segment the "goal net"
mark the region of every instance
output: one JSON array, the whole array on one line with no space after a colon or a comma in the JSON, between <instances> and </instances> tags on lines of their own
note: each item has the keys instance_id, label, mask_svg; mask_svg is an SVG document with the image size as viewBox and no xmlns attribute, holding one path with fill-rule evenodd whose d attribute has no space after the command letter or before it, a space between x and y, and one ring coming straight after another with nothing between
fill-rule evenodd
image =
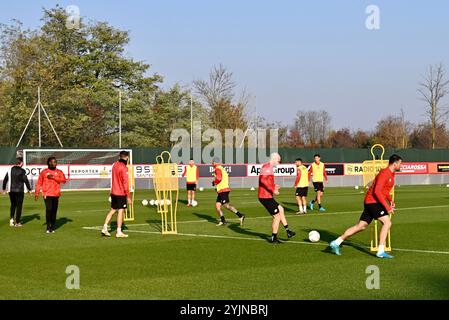
<instances>
[{"instance_id":1,"label":"goal net","mask_svg":"<svg viewBox=\"0 0 449 320\"><path fill-rule=\"evenodd\" d=\"M129 162L130 174L130 185L133 189L134 181L134 170L132 170L132 150L124 149L28 149L23 149L24 166L30 181L34 186L38 178L40 172L47 167L47 159L52 156L56 157L58 164L58 169L62 170L68 179L67 183L62 186L62 190L103 190L110 189L111 185L111 171L113 163L117 161L119 156L119 151L125 150L130 153Z\"/></svg>"}]
</instances>

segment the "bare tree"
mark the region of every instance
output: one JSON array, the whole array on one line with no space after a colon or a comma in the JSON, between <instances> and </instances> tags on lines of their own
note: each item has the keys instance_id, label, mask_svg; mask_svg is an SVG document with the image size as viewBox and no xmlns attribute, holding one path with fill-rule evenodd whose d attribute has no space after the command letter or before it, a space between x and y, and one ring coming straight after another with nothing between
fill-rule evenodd
<instances>
[{"instance_id":1,"label":"bare tree","mask_svg":"<svg viewBox=\"0 0 449 320\"><path fill-rule=\"evenodd\" d=\"M327 111L321 110L317 111L298 111L296 117L295 121L294 128L299 134L302 141L304 141L305 145L312 147L322 146L327 140L329 133L331 129L331 117Z\"/></svg>"},{"instance_id":2,"label":"bare tree","mask_svg":"<svg viewBox=\"0 0 449 320\"><path fill-rule=\"evenodd\" d=\"M391 148L405 148L405 145L408 144L408 136L410 132L410 123L405 120L403 113L399 116L395 116L391 115L385 117L378 121L375 132L374 137L374 142L383 144L385 146Z\"/></svg>"},{"instance_id":3,"label":"bare tree","mask_svg":"<svg viewBox=\"0 0 449 320\"><path fill-rule=\"evenodd\" d=\"M219 66L213 66L210 72L208 81L204 80L195 80L193 83L194 87L196 90L197 94L201 96L210 108L212 108L218 103L224 101L231 101L234 97L234 90L236 85L232 78L232 73L226 70L226 68L220 64Z\"/></svg>"},{"instance_id":4,"label":"bare tree","mask_svg":"<svg viewBox=\"0 0 449 320\"><path fill-rule=\"evenodd\" d=\"M428 69L427 74L422 82L418 83L420 87L418 91L421 95L421 99L426 102L426 111L431 127L431 148L434 149L436 142L436 132L439 125L445 118L449 112L440 103L442 98L449 92L449 80L446 80L446 74L443 66L441 63L433 66L431 64Z\"/></svg>"}]
</instances>

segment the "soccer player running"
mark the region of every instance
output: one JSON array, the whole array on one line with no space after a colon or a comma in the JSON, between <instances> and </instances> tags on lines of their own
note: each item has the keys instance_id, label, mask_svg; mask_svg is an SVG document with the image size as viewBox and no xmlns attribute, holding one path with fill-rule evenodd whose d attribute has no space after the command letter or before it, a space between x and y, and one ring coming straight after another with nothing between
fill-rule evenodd
<instances>
[{"instance_id":1,"label":"soccer player running","mask_svg":"<svg viewBox=\"0 0 449 320\"><path fill-rule=\"evenodd\" d=\"M302 158L296 158L295 162L297 169L297 177L294 186L296 189L295 193L298 206L300 210L295 214L300 215L307 213L307 198L309 182L309 176L307 167L303 165Z\"/></svg>"},{"instance_id":2,"label":"soccer player running","mask_svg":"<svg viewBox=\"0 0 449 320\"><path fill-rule=\"evenodd\" d=\"M402 160L400 156L394 154L389 159L389 163L388 167L381 170L375 178L364 199L364 210L358 223L354 226L348 229L338 238L330 243L330 247L336 255L340 255L340 247L341 243L357 233L362 231L375 219L381 221L382 225L380 233L378 251L376 256L380 258L392 258L394 257L385 252L385 245L388 233L392 224L389 214L393 214L395 205L390 194L395 182L395 172L399 172Z\"/></svg>"},{"instance_id":3,"label":"soccer player running","mask_svg":"<svg viewBox=\"0 0 449 320\"><path fill-rule=\"evenodd\" d=\"M59 198L61 195L61 184L63 184L67 181L65 176L63 172L57 168L57 161L55 157L50 157L47 161L48 168L43 170L39 175L35 190L35 201L37 201L39 197L40 192L42 192L45 204L46 210L46 224L47 226L46 233L55 233L57 212L59 203Z\"/></svg>"},{"instance_id":4,"label":"soccer player running","mask_svg":"<svg viewBox=\"0 0 449 320\"><path fill-rule=\"evenodd\" d=\"M192 205L195 200L196 189L198 181L199 175L199 171L192 158L187 166L186 165L182 177L186 177L186 183L188 202L187 206L192 206Z\"/></svg>"},{"instance_id":5,"label":"soccer player running","mask_svg":"<svg viewBox=\"0 0 449 320\"><path fill-rule=\"evenodd\" d=\"M317 202L319 207L319 211L323 212L326 211L324 207L322 207L321 202L324 192L324 180L328 182L327 174L325 168L325 163L321 162L321 158L319 154L314 154L314 162L310 165L309 170L309 180L312 174L312 180L313 184L316 194L316 198L310 202L310 209L313 210L315 202Z\"/></svg>"},{"instance_id":6,"label":"soccer player running","mask_svg":"<svg viewBox=\"0 0 449 320\"><path fill-rule=\"evenodd\" d=\"M245 217L246 216L241 213L234 207L230 203L229 194L231 190L229 186L229 178L228 174L225 169L221 166L219 158L215 157L212 162L214 169L214 180L212 184L216 189L217 193L216 206L216 212L220 218L220 222L216 226L222 226L227 224L223 213L222 208L223 207L237 215L240 221L240 225L243 225Z\"/></svg>"},{"instance_id":7,"label":"soccer player running","mask_svg":"<svg viewBox=\"0 0 449 320\"><path fill-rule=\"evenodd\" d=\"M124 213L127 207L127 203L131 203L131 199L129 187L128 164L129 152L125 151L121 151L119 155L119 160L113 164L112 168L111 191L111 208L105 219L104 225L101 233L103 236L110 237L111 235L108 230L110 221L115 213L118 212L117 219L117 227L116 238L126 238L129 236L122 232L122 228L124 216Z\"/></svg>"},{"instance_id":8,"label":"soccer player running","mask_svg":"<svg viewBox=\"0 0 449 320\"><path fill-rule=\"evenodd\" d=\"M283 207L273 198L273 195L278 195L280 187L279 185L275 185L274 176L274 168L280 163L281 159L280 155L277 152L270 155L270 161L262 166L259 178L259 184L258 195L259 201L268 211L272 216L272 232L271 243L276 244L281 243L277 236L279 228L279 224L282 222L287 234L288 239L292 237L296 234L293 230L289 230L288 223L285 216Z\"/></svg>"},{"instance_id":9,"label":"soccer player running","mask_svg":"<svg viewBox=\"0 0 449 320\"><path fill-rule=\"evenodd\" d=\"M15 165L10 168L3 181L3 191L4 193L8 192L10 200L10 227L21 227L22 225L20 220L21 218L24 196L24 185L26 185L28 192L31 193L31 187L28 179L26 175L26 171L22 168L23 166L23 158L18 157Z\"/></svg>"}]
</instances>

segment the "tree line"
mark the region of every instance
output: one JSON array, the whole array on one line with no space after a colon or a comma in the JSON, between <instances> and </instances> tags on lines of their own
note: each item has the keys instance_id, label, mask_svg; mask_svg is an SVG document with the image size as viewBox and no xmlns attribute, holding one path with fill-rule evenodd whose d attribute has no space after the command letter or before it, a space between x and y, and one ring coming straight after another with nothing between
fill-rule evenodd
<instances>
[{"instance_id":1,"label":"tree line","mask_svg":"<svg viewBox=\"0 0 449 320\"><path fill-rule=\"evenodd\" d=\"M246 91L238 92L232 73L221 65L212 67L208 78L196 80L189 87L177 84L163 90L163 76L152 72L150 64L135 60L126 54L126 47L130 41L130 32L117 29L105 22L81 20L77 28L67 28L67 14L62 7L43 9L42 26L36 29L24 29L19 20L9 25L0 25L0 146L15 146L28 121L37 99L37 87L41 88L42 102L65 147L88 147L109 148L118 146L119 119L118 104L119 91L122 97L122 145L128 147L171 147L170 134L174 128L190 130L190 110L193 109L194 120L201 120L203 128L227 129L278 128L280 147L333 147L364 148L378 142L393 148L449 148L449 133L446 124L447 111L442 104L449 85L443 65L430 66L418 89L428 119L422 123L412 124L405 119L404 114L391 115L379 120L375 130L369 132L361 130L352 131L348 128L332 129L331 115L323 110L300 110L291 124L272 122L255 115L250 106L250 96ZM37 120L33 119L22 141L22 146L36 147L38 139ZM59 146L48 123L42 119L42 134L43 146L50 147Z\"/></svg>"}]
</instances>

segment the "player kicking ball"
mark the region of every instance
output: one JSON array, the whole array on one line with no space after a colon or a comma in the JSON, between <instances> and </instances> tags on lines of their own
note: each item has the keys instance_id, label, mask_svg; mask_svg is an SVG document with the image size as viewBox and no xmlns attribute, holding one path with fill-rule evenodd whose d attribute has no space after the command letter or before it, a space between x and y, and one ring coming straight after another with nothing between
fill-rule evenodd
<instances>
[{"instance_id":1,"label":"player kicking ball","mask_svg":"<svg viewBox=\"0 0 449 320\"><path fill-rule=\"evenodd\" d=\"M390 195L391 190L394 186L395 180L395 173L400 170L402 159L399 155L392 155L389 159L389 163L388 167L380 171L375 178L364 199L364 210L358 223L354 226L346 230L345 233L335 240L330 243L330 247L336 255L341 255L340 250L341 243L355 234L365 230L368 225L375 219L381 221L382 225L380 233L378 251L376 255L377 257L390 259L394 257L385 252L385 247L387 236L392 224L389 214L393 214L395 205Z\"/></svg>"},{"instance_id":2,"label":"player kicking ball","mask_svg":"<svg viewBox=\"0 0 449 320\"><path fill-rule=\"evenodd\" d=\"M229 178L228 174L221 165L219 158L214 158L212 162L214 169L214 176L215 178L212 184L216 189L217 193L216 206L216 212L220 218L220 222L216 226L222 226L227 224L223 213L222 208L223 207L237 215L240 221L240 225L242 226L244 222L245 216L241 213L234 207L230 204L229 195L231 190L229 186Z\"/></svg>"},{"instance_id":3,"label":"player kicking ball","mask_svg":"<svg viewBox=\"0 0 449 320\"><path fill-rule=\"evenodd\" d=\"M276 244L282 243L278 239L277 235L281 221L289 238L293 237L296 233L293 231L289 230L288 223L285 216L283 207L274 199L273 195L278 195L279 193L280 185L275 185L274 178L274 168L280 163L281 159L280 155L277 152L270 155L270 161L262 166L259 178L259 186L258 195L259 201L267 210L272 216L272 232L271 243Z\"/></svg>"}]
</instances>

